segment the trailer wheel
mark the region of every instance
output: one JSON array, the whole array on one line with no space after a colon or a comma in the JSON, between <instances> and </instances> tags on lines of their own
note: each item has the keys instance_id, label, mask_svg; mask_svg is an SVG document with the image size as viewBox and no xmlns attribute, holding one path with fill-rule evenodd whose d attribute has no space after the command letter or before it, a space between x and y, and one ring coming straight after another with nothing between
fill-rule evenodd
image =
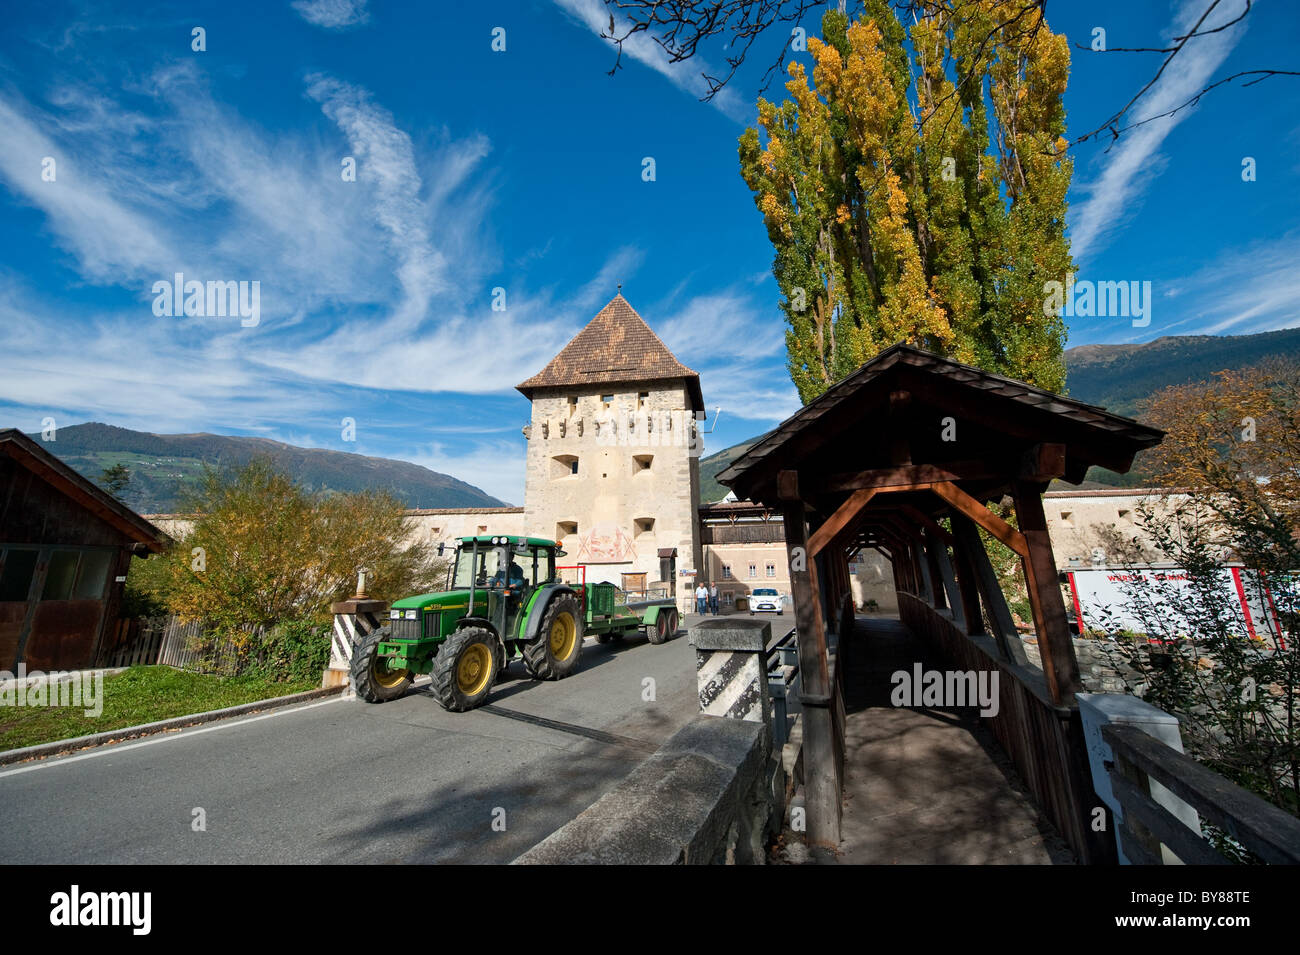
<instances>
[{"instance_id":1,"label":"trailer wheel","mask_svg":"<svg viewBox=\"0 0 1300 955\"><path fill-rule=\"evenodd\" d=\"M647 634L650 642L657 645L665 643L670 638L672 631L668 628L671 621L671 613L665 612L658 615L654 624L648 628Z\"/></svg>"},{"instance_id":2,"label":"trailer wheel","mask_svg":"<svg viewBox=\"0 0 1300 955\"><path fill-rule=\"evenodd\" d=\"M383 626L374 630L364 638L354 651L351 664L351 682L357 697L371 703L380 703L396 699L404 695L411 685L412 679L409 669L389 668L387 659L377 655L378 644L391 637L391 627Z\"/></svg>"},{"instance_id":3,"label":"trailer wheel","mask_svg":"<svg viewBox=\"0 0 1300 955\"><path fill-rule=\"evenodd\" d=\"M479 627L465 627L451 634L437 651L431 676L431 689L436 701L448 711L461 712L477 707L486 701L498 674L501 655L499 642L491 632Z\"/></svg>"},{"instance_id":4,"label":"trailer wheel","mask_svg":"<svg viewBox=\"0 0 1300 955\"><path fill-rule=\"evenodd\" d=\"M583 643L582 613L580 602L571 594L561 594L553 599L543 615L537 639L522 648L525 666L534 678L545 680L562 679L578 669Z\"/></svg>"}]
</instances>

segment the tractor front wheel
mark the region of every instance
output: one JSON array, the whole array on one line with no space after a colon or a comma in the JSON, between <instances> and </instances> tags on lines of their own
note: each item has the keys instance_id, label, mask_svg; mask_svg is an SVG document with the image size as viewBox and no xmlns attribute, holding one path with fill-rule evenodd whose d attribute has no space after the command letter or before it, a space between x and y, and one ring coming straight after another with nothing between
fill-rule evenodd
<instances>
[{"instance_id":1,"label":"tractor front wheel","mask_svg":"<svg viewBox=\"0 0 1300 955\"><path fill-rule=\"evenodd\" d=\"M436 701L448 711L461 712L475 708L486 701L498 674L501 651L497 638L490 631L477 627L466 627L451 634L437 651L431 676L431 688Z\"/></svg>"},{"instance_id":2,"label":"tractor front wheel","mask_svg":"<svg viewBox=\"0 0 1300 955\"><path fill-rule=\"evenodd\" d=\"M529 672L535 679L552 680L561 679L573 673L578 667L583 644L582 609L576 597L563 593L553 599L544 614L537 638L523 648L523 659Z\"/></svg>"},{"instance_id":3,"label":"tractor front wheel","mask_svg":"<svg viewBox=\"0 0 1300 955\"><path fill-rule=\"evenodd\" d=\"M391 631L388 625L374 629L354 650L351 666L351 682L357 697L371 703L380 703L398 698L405 694L413 681L409 669L390 667L387 658L378 656L378 644L390 638Z\"/></svg>"}]
</instances>

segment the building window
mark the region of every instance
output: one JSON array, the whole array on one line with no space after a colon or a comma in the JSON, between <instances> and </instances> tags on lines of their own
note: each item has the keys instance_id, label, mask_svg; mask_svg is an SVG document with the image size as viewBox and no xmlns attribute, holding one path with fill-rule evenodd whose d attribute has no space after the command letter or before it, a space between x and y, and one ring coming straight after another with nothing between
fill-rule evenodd
<instances>
[{"instance_id":1,"label":"building window","mask_svg":"<svg viewBox=\"0 0 1300 955\"><path fill-rule=\"evenodd\" d=\"M578 526L577 522L571 521L564 521L556 523L556 535L557 539L561 539L567 536L576 535L578 532Z\"/></svg>"},{"instance_id":2,"label":"building window","mask_svg":"<svg viewBox=\"0 0 1300 955\"><path fill-rule=\"evenodd\" d=\"M568 409L568 417L573 417L577 409L577 397L568 397L567 401Z\"/></svg>"},{"instance_id":3,"label":"building window","mask_svg":"<svg viewBox=\"0 0 1300 955\"><path fill-rule=\"evenodd\" d=\"M748 566L748 575L751 579L757 577L757 569L756 564L750 563Z\"/></svg>"},{"instance_id":4,"label":"building window","mask_svg":"<svg viewBox=\"0 0 1300 955\"><path fill-rule=\"evenodd\" d=\"M633 455L633 474L649 471L651 468L654 456L651 454Z\"/></svg>"},{"instance_id":5,"label":"building window","mask_svg":"<svg viewBox=\"0 0 1300 955\"><path fill-rule=\"evenodd\" d=\"M94 600L102 597L110 562L111 554L107 551L56 550L51 554L41 600L74 600L79 599Z\"/></svg>"},{"instance_id":6,"label":"building window","mask_svg":"<svg viewBox=\"0 0 1300 955\"><path fill-rule=\"evenodd\" d=\"M1071 511L1063 511L1059 513L1062 526L1068 527L1072 527L1072 517L1073 515Z\"/></svg>"},{"instance_id":7,"label":"building window","mask_svg":"<svg viewBox=\"0 0 1300 955\"><path fill-rule=\"evenodd\" d=\"M576 455L557 455L552 458L551 475L552 479L567 477L578 474L579 460Z\"/></svg>"},{"instance_id":8,"label":"building window","mask_svg":"<svg viewBox=\"0 0 1300 955\"><path fill-rule=\"evenodd\" d=\"M639 411L644 408L648 402L649 396L649 392L638 392L637 407Z\"/></svg>"},{"instance_id":9,"label":"building window","mask_svg":"<svg viewBox=\"0 0 1300 955\"><path fill-rule=\"evenodd\" d=\"M636 518L634 521L634 537L640 537L645 534L653 533L655 522L655 518Z\"/></svg>"},{"instance_id":10,"label":"building window","mask_svg":"<svg viewBox=\"0 0 1300 955\"><path fill-rule=\"evenodd\" d=\"M1118 512L1118 516L1120 520L1131 520L1131 511L1128 509L1120 509Z\"/></svg>"},{"instance_id":11,"label":"building window","mask_svg":"<svg viewBox=\"0 0 1300 955\"><path fill-rule=\"evenodd\" d=\"M723 579L732 579L732 570L730 564L723 564L722 571Z\"/></svg>"},{"instance_id":12,"label":"building window","mask_svg":"<svg viewBox=\"0 0 1300 955\"><path fill-rule=\"evenodd\" d=\"M601 395L600 398L601 402L607 406L612 404L615 396L612 394L607 395Z\"/></svg>"},{"instance_id":13,"label":"building window","mask_svg":"<svg viewBox=\"0 0 1300 955\"><path fill-rule=\"evenodd\" d=\"M776 575L776 565L770 562L766 564L766 576L769 578L774 578Z\"/></svg>"},{"instance_id":14,"label":"building window","mask_svg":"<svg viewBox=\"0 0 1300 955\"><path fill-rule=\"evenodd\" d=\"M4 554L3 566L0 570L0 602L26 602L28 595L37 560L38 550L10 549Z\"/></svg>"},{"instance_id":15,"label":"building window","mask_svg":"<svg viewBox=\"0 0 1300 955\"><path fill-rule=\"evenodd\" d=\"M486 534L487 530L487 525L478 525L476 534L481 535Z\"/></svg>"}]
</instances>

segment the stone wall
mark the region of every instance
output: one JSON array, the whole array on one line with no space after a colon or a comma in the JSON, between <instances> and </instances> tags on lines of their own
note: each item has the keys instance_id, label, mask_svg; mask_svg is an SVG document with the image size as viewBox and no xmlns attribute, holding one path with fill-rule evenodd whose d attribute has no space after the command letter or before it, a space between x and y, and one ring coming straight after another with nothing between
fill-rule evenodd
<instances>
[{"instance_id":1,"label":"stone wall","mask_svg":"<svg viewBox=\"0 0 1300 955\"><path fill-rule=\"evenodd\" d=\"M1075 638L1073 642L1082 682L1085 690L1092 693L1128 693L1144 683L1137 670L1130 665L1119 647L1111 641ZM1024 646L1029 664L1041 671L1041 656L1036 640L1024 639Z\"/></svg>"},{"instance_id":2,"label":"stone wall","mask_svg":"<svg viewBox=\"0 0 1300 955\"><path fill-rule=\"evenodd\" d=\"M767 723L700 715L676 733L629 776L580 815L515 860L515 864L674 864L763 863L774 805L780 804L772 790L770 731Z\"/></svg>"}]
</instances>

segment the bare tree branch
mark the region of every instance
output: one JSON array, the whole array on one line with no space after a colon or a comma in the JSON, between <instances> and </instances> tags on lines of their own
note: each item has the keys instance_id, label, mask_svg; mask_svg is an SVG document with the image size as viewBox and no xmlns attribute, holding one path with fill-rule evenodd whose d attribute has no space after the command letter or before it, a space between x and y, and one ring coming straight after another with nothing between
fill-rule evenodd
<instances>
[{"instance_id":1,"label":"bare tree branch","mask_svg":"<svg viewBox=\"0 0 1300 955\"><path fill-rule=\"evenodd\" d=\"M1220 32L1234 25L1242 20L1249 14L1253 0L1244 0L1245 6L1241 14L1234 19L1215 28L1203 31L1195 29L1189 34L1173 37L1175 41L1185 41L1192 38L1209 35ZM1108 47L1098 51L1088 44L1075 43L1076 48L1090 52L1143 52L1174 53L1181 47L1150 48L1146 47Z\"/></svg>"}]
</instances>

